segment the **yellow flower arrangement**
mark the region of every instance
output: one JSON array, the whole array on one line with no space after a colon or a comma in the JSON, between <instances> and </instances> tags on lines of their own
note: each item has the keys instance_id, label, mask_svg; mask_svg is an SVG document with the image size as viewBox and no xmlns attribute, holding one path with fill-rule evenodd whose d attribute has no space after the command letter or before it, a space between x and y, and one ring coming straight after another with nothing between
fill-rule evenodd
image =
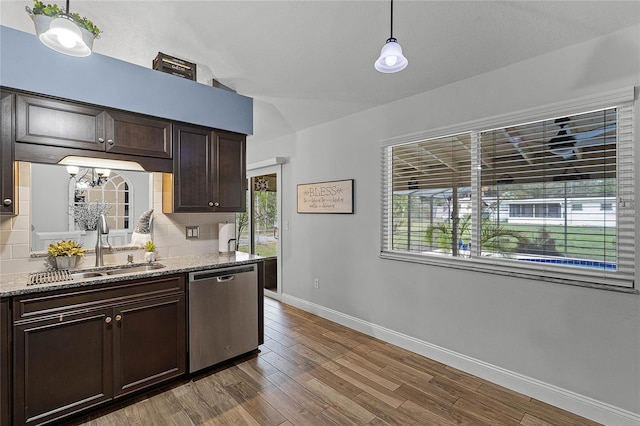
<instances>
[{"instance_id":1,"label":"yellow flower arrangement","mask_svg":"<svg viewBox=\"0 0 640 426\"><path fill-rule=\"evenodd\" d=\"M73 240L61 240L54 244L50 244L48 247L48 254L53 257L68 256L84 256L85 250L80 244Z\"/></svg>"},{"instance_id":2,"label":"yellow flower arrangement","mask_svg":"<svg viewBox=\"0 0 640 426\"><path fill-rule=\"evenodd\" d=\"M145 244L144 248L146 252L154 252L155 250L155 244L152 242L154 241L149 241Z\"/></svg>"}]
</instances>

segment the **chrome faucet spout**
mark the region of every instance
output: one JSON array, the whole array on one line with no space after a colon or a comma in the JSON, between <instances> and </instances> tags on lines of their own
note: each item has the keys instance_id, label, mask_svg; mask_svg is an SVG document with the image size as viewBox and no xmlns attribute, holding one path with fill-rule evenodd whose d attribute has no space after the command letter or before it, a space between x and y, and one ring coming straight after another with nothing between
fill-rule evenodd
<instances>
[{"instance_id":1,"label":"chrome faucet spout","mask_svg":"<svg viewBox=\"0 0 640 426\"><path fill-rule=\"evenodd\" d=\"M235 246L236 241L236 239L234 238L230 239L229 238L227 245L228 243L228 252L235 252L235 248L234 246L234 250L231 250L231 242L233 241Z\"/></svg>"},{"instance_id":2,"label":"chrome faucet spout","mask_svg":"<svg viewBox=\"0 0 640 426\"><path fill-rule=\"evenodd\" d=\"M106 218L106 214L101 214L97 226L97 238L95 248L95 254L96 258L95 265L96 267L104 265L103 257L103 253L105 248L112 249L108 239L109 229ZM103 242L103 235L106 236Z\"/></svg>"}]
</instances>

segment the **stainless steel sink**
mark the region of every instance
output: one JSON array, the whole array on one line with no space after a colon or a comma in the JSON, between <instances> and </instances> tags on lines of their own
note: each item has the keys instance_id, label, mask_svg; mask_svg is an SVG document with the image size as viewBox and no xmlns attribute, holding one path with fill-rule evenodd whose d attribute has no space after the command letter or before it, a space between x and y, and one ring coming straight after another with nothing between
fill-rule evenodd
<instances>
[{"instance_id":1,"label":"stainless steel sink","mask_svg":"<svg viewBox=\"0 0 640 426\"><path fill-rule=\"evenodd\" d=\"M81 279L95 278L103 276L144 272L165 268L165 266L160 264L155 263L153 264L131 265L115 266L107 267L101 270L89 271L80 271L71 273L71 278L76 280Z\"/></svg>"},{"instance_id":2,"label":"stainless steel sink","mask_svg":"<svg viewBox=\"0 0 640 426\"><path fill-rule=\"evenodd\" d=\"M80 279L93 278L101 276L104 276L104 273L98 272L78 272L74 273L71 273L71 278L74 279Z\"/></svg>"},{"instance_id":3,"label":"stainless steel sink","mask_svg":"<svg viewBox=\"0 0 640 426\"><path fill-rule=\"evenodd\" d=\"M114 269L110 269L103 272L108 275L112 275L128 273L143 272L164 268L164 265L156 264L148 264L150 265L130 266L125 266Z\"/></svg>"}]
</instances>

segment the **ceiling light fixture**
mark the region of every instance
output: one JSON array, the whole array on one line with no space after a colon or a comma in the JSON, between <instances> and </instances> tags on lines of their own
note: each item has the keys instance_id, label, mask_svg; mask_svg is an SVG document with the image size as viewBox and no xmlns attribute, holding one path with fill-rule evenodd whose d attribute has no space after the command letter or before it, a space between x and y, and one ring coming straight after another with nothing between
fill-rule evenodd
<instances>
[{"instance_id":1,"label":"ceiling light fixture","mask_svg":"<svg viewBox=\"0 0 640 426\"><path fill-rule=\"evenodd\" d=\"M408 64L407 58L403 55L401 46L397 43L397 39L393 38L393 0L391 0L391 27L390 36L381 50L381 55L375 63L374 66L377 71L384 73L393 73L398 72L406 68Z\"/></svg>"},{"instance_id":2,"label":"ceiling light fixture","mask_svg":"<svg viewBox=\"0 0 640 426\"><path fill-rule=\"evenodd\" d=\"M26 9L34 21L36 28L36 32L41 42L46 46L60 53L76 57L84 57L89 56L92 52L93 40L96 36L80 25L72 16L69 12L69 0L66 0L66 11L60 11L56 4L54 12L47 12L50 16L43 13L38 13L36 6L32 11L27 5ZM75 16L79 18L78 14L72 14ZM87 21L85 17L81 21Z\"/></svg>"},{"instance_id":3,"label":"ceiling light fixture","mask_svg":"<svg viewBox=\"0 0 640 426\"><path fill-rule=\"evenodd\" d=\"M80 177L76 178L76 175L81 172L80 168L75 166L67 166L67 171L70 175L70 179L76 179L76 186L78 188L98 187L106 183L111 173L111 169L103 169L97 168L83 169ZM89 176L89 171L92 174Z\"/></svg>"}]
</instances>

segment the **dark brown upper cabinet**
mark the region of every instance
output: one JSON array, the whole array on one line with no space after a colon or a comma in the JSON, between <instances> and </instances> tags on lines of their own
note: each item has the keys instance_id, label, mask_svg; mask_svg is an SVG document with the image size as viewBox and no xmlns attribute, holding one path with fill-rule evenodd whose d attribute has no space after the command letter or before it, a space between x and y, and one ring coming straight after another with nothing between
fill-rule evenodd
<instances>
[{"instance_id":1,"label":"dark brown upper cabinet","mask_svg":"<svg viewBox=\"0 0 640 426\"><path fill-rule=\"evenodd\" d=\"M19 94L16 100L16 141L20 142L84 150L101 151L119 154L164 158L171 158L172 153L171 140L171 122L153 118L66 101Z\"/></svg>"},{"instance_id":2,"label":"dark brown upper cabinet","mask_svg":"<svg viewBox=\"0 0 640 426\"><path fill-rule=\"evenodd\" d=\"M167 121L130 114L117 111L109 111L106 115L106 151L115 153L165 158L172 158L171 132L171 123Z\"/></svg>"},{"instance_id":3,"label":"dark brown upper cabinet","mask_svg":"<svg viewBox=\"0 0 640 426\"><path fill-rule=\"evenodd\" d=\"M0 178L0 215L18 215L17 187L18 183L18 170L17 165L14 160L14 113L13 104L15 95L7 92L0 92Z\"/></svg>"},{"instance_id":4,"label":"dark brown upper cabinet","mask_svg":"<svg viewBox=\"0 0 640 426\"><path fill-rule=\"evenodd\" d=\"M246 136L241 134L217 130L213 132L214 145L215 149L214 154L214 181L218 183L214 189L215 197L218 201L219 205L216 211L223 212L244 212L246 208Z\"/></svg>"},{"instance_id":5,"label":"dark brown upper cabinet","mask_svg":"<svg viewBox=\"0 0 640 426\"><path fill-rule=\"evenodd\" d=\"M241 212L246 210L245 192L246 172L246 136L237 133L215 130L194 126L174 125L173 138L174 145L173 174L163 174L163 213L198 212Z\"/></svg>"}]
</instances>

